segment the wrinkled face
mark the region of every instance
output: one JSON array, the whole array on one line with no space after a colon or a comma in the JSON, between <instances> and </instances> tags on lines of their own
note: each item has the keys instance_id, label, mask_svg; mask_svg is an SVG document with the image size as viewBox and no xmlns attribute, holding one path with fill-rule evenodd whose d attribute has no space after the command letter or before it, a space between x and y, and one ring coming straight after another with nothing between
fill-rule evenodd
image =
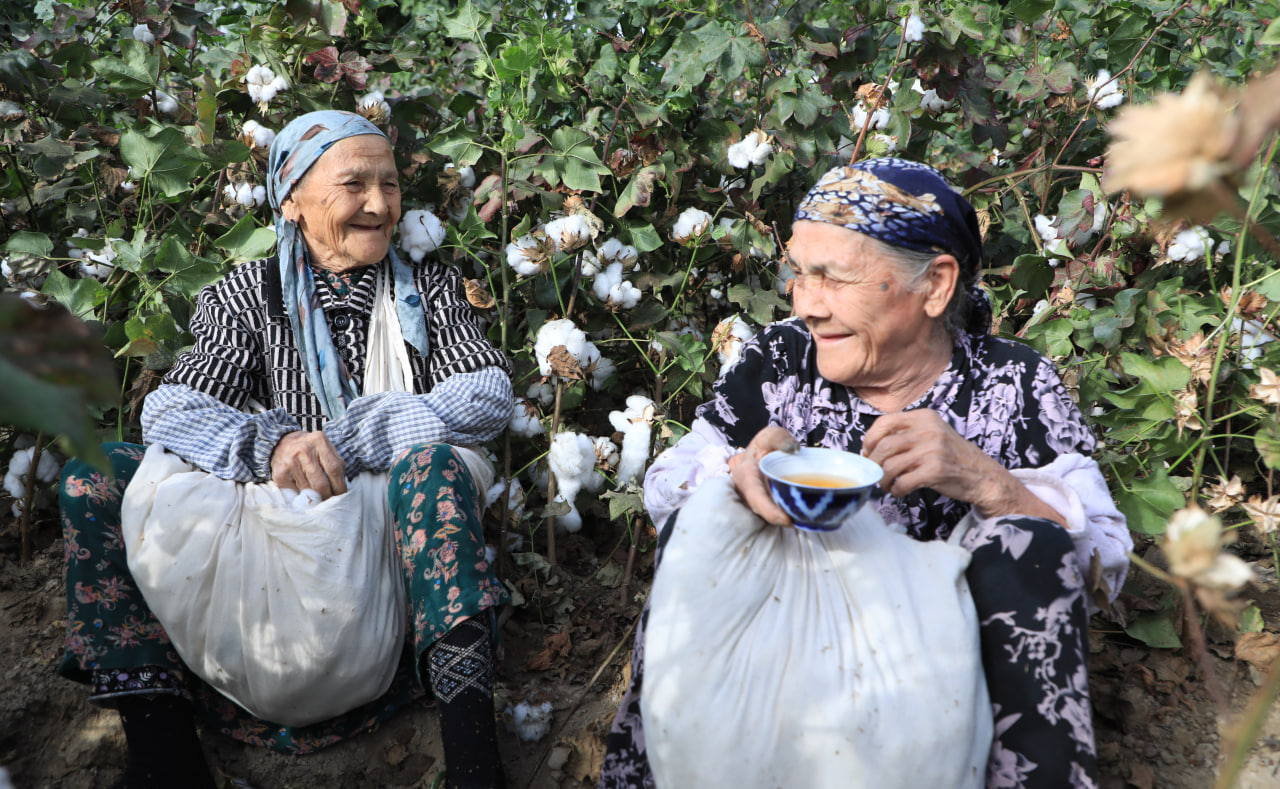
<instances>
[{"instance_id":1,"label":"wrinkled face","mask_svg":"<svg viewBox=\"0 0 1280 789\"><path fill-rule=\"evenodd\" d=\"M936 320L942 312L929 277L920 292L910 291L900 282L898 272L868 236L835 225L812 221L797 221L787 248L787 259L797 273L793 293L794 312L807 324L816 345L818 371L825 379L851 387L885 387L909 380L919 369L940 329Z\"/></svg>"},{"instance_id":2,"label":"wrinkled face","mask_svg":"<svg viewBox=\"0 0 1280 789\"><path fill-rule=\"evenodd\" d=\"M334 271L344 271L378 263L386 256L391 238L401 215L401 194L391 146L383 136L368 134L342 139L330 147L310 168L282 206L285 218L296 222L301 230L311 256L313 266Z\"/></svg>"}]
</instances>

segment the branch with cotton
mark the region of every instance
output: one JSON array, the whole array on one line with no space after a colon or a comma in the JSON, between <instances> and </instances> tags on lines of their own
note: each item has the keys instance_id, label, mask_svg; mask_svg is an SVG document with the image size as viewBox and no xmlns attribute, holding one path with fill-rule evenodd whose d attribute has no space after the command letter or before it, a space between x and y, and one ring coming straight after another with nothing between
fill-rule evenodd
<instances>
[{"instance_id":1,"label":"branch with cotton","mask_svg":"<svg viewBox=\"0 0 1280 789\"><path fill-rule=\"evenodd\" d=\"M400 246L412 259L415 263L422 261L425 255L438 249L446 235L445 227L439 218L429 208L406 211L400 223Z\"/></svg>"},{"instance_id":2,"label":"branch with cotton","mask_svg":"<svg viewBox=\"0 0 1280 789\"><path fill-rule=\"evenodd\" d=\"M603 487L604 478L595 472L597 457L595 441L592 437L571 431L558 433L553 439L548 455L550 468L556 479L557 491L554 501L566 503L569 507L569 512L561 516L556 523L573 534L579 531L582 525L581 515L576 508L575 500L580 491L597 492Z\"/></svg>"},{"instance_id":3,"label":"branch with cotton","mask_svg":"<svg viewBox=\"0 0 1280 789\"><path fill-rule=\"evenodd\" d=\"M640 300L642 295L641 291L630 282L624 278L622 263L612 263L605 270L598 273L593 282L593 293L609 308L615 311L622 309L628 310L634 308Z\"/></svg>"},{"instance_id":4,"label":"branch with cotton","mask_svg":"<svg viewBox=\"0 0 1280 789\"><path fill-rule=\"evenodd\" d=\"M936 90L932 88L927 89L923 87L921 82L917 77L912 86L912 90L920 94L921 98L919 104L925 111L935 114L944 111L950 107L953 102L940 98Z\"/></svg>"},{"instance_id":5,"label":"branch with cotton","mask_svg":"<svg viewBox=\"0 0 1280 789\"><path fill-rule=\"evenodd\" d=\"M709 213L693 207L688 207L681 213L671 231L671 239L679 244L687 246L705 234L711 226L712 218Z\"/></svg>"},{"instance_id":6,"label":"branch with cotton","mask_svg":"<svg viewBox=\"0 0 1280 789\"><path fill-rule=\"evenodd\" d=\"M75 234L68 241L68 256L78 260L78 271L82 277L92 278L101 281L106 281L114 271L114 259L118 256L113 247L113 243L124 239L114 238L104 239L104 244L100 250L80 247L73 239L89 237L88 231L80 227Z\"/></svg>"},{"instance_id":7,"label":"branch with cotton","mask_svg":"<svg viewBox=\"0 0 1280 789\"><path fill-rule=\"evenodd\" d=\"M242 79L251 100L264 110L279 93L288 89L289 84L283 76L278 76L266 65L253 65Z\"/></svg>"},{"instance_id":8,"label":"branch with cotton","mask_svg":"<svg viewBox=\"0 0 1280 789\"><path fill-rule=\"evenodd\" d=\"M516 397L513 412L508 424L508 429L516 435L529 438L545 433L545 429L541 421L541 413L537 406L528 399Z\"/></svg>"},{"instance_id":9,"label":"branch with cotton","mask_svg":"<svg viewBox=\"0 0 1280 789\"><path fill-rule=\"evenodd\" d=\"M1167 249L1167 254L1172 261L1192 262L1204 259L1207 253L1214 249L1214 242L1207 229L1200 226L1192 226L1177 233Z\"/></svg>"},{"instance_id":10,"label":"branch with cotton","mask_svg":"<svg viewBox=\"0 0 1280 789\"><path fill-rule=\"evenodd\" d=\"M250 120L245 122L242 128L242 138L246 143L254 147L263 148L269 148L276 135L276 132L254 120Z\"/></svg>"},{"instance_id":11,"label":"branch with cotton","mask_svg":"<svg viewBox=\"0 0 1280 789\"><path fill-rule=\"evenodd\" d=\"M648 463L651 446L651 428L656 419L657 411L655 403L647 397L640 395L634 395L627 398L624 411L612 411L609 415L610 424L623 435L622 451L616 474L617 484L621 487L641 479Z\"/></svg>"},{"instance_id":12,"label":"branch with cotton","mask_svg":"<svg viewBox=\"0 0 1280 789\"><path fill-rule=\"evenodd\" d=\"M1040 214L1034 218L1035 227L1044 244L1045 252L1051 255L1062 257L1072 257L1071 253L1067 246L1065 238L1060 237L1058 216L1050 217ZM1055 261L1050 261L1050 265L1056 265Z\"/></svg>"},{"instance_id":13,"label":"branch with cotton","mask_svg":"<svg viewBox=\"0 0 1280 789\"><path fill-rule=\"evenodd\" d=\"M144 94L142 98L150 105L153 101L153 93L154 97L155 109L159 112L166 115L175 115L179 112L180 107L175 97L164 91L157 88L150 93Z\"/></svg>"},{"instance_id":14,"label":"branch with cotton","mask_svg":"<svg viewBox=\"0 0 1280 789\"><path fill-rule=\"evenodd\" d=\"M754 337L756 332L742 315L735 314L721 321L712 332L712 345L715 349L719 358L722 370L732 367L740 357L743 344Z\"/></svg>"},{"instance_id":15,"label":"branch with cotton","mask_svg":"<svg viewBox=\"0 0 1280 789\"><path fill-rule=\"evenodd\" d=\"M443 168L447 171L451 171L456 170L459 177L459 185L466 189L473 189L476 184L476 179L473 167L469 166L458 168L452 163L446 163Z\"/></svg>"},{"instance_id":16,"label":"branch with cotton","mask_svg":"<svg viewBox=\"0 0 1280 789\"><path fill-rule=\"evenodd\" d=\"M230 183L224 186L223 193L229 202L237 204L245 208L255 208L265 204L267 197L267 189L261 185L257 185L247 181L238 183Z\"/></svg>"},{"instance_id":17,"label":"branch with cotton","mask_svg":"<svg viewBox=\"0 0 1280 789\"><path fill-rule=\"evenodd\" d=\"M921 42L923 39L924 25L922 20L917 14L912 14L901 19L900 24L904 41L909 42Z\"/></svg>"},{"instance_id":18,"label":"branch with cotton","mask_svg":"<svg viewBox=\"0 0 1280 789\"><path fill-rule=\"evenodd\" d=\"M774 150L770 136L764 131L757 129L749 133L740 141L730 146L727 153L728 162L737 169L745 169L753 165L762 165L766 163Z\"/></svg>"}]
</instances>

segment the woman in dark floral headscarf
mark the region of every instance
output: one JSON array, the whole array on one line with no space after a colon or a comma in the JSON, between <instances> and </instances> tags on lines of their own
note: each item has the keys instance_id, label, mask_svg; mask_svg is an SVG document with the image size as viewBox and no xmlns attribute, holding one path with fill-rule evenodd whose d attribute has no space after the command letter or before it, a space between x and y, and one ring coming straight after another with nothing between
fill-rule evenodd
<instances>
[{"instance_id":1,"label":"woman in dark floral headscarf","mask_svg":"<svg viewBox=\"0 0 1280 789\"><path fill-rule=\"evenodd\" d=\"M716 383L712 399L700 407L690 433L656 459L645 477L645 502L653 521L662 526L705 478L729 474L747 505L770 524L791 525L770 498L758 462L766 453L806 444L861 452L885 469L874 504L885 519L920 540L944 539L970 511L978 520L962 539L972 556L968 577L981 624L983 660L992 700L996 737L989 759L987 787L1094 787L1097 779L1086 667L1089 592L1113 599L1124 578L1130 541L1124 518L1115 508L1092 454L1096 442L1051 364L1026 346L990 336L991 311L979 284L983 248L973 209L934 168L889 157L833 169L820 179L797 209L787 252L795 317L766 327ZM640 713L645 625L643 617L633 658L631 685L615 720L601 781L603 789L652 786ZM1086 577L1101 578L1100 589L1086 589Z\"/></svg>"}]
</instances>

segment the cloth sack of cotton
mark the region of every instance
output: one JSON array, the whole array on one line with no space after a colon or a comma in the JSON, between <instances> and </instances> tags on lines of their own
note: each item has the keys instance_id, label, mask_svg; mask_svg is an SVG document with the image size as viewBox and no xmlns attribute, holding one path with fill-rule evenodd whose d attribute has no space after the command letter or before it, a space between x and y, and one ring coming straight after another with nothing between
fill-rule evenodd
<instances>
[{"instance_id":1,"label":"cloth sack of cotton","mask_svg":"<svg viewBox=\"0 0 1280 789\"><path fill-rule=\"evenodd\" d=\"M768 526L745 507L726 476L703 482L678 515L653 583L645 645L645 675L641 706L648 757L659 789L694 787L849 789L982 788L994 728L979 650L978 622L964 575L970 557L961 547L945 542L918 542L890 529L872 507L865 507L834 532L824 533Z\"/></svg>"},{"instance_id":2,"label":"cloth sack of cotton","mask_svg":"<svg viewBox=\"0 0 1280 789\"><path fill-rule=\"evenodd\" d=\"M278 724L300 726L331 718L384 694L394 677L405 636L406 598L387 499L387 474L364 473L349 481L349 492L308 506L294 507L297 497L271 483L238 484L198 470L157 444L150 446L122 501L122 528L131 574L185 664L214 688L256 716Z\"/></svg>"}]
</instances>

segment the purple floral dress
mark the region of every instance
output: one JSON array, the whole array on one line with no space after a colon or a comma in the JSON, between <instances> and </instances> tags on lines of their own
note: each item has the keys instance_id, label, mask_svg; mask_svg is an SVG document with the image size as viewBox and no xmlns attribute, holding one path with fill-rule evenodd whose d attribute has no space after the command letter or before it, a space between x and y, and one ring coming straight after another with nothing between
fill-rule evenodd
<instances>
[{"instance_id":1,"label":"purple floral dress","mask_svg":"<svg viewBox=\"0 0 1280 789\"><path fill-rule=\"evenodd\" d=\"M1012 516L982 521L962 539L972 558L967 577L979 617L983 665L992 701L995 730L986 783L988 789L1096 788L1097 770L1087 682L1087 611L1082 570L1070 536L1057 524L1038 518ZM928 391L907 409L932 408L959 433L1009 469L1043 467L1064 453L1092 454L1096 441L1050 362L1025 345L989 336L962 333L955 343L951 364ZM743 448L765 426L779 425L805 444L860 452L864 435L881 412L860 399L852 389L823 379L818 372L815 348L804 322L793 319L770 325L744 346L741 358L715 385L712 397L696 414L721 433L731 447ZM646 755L640 701L644 678L644 644L647 608L638 627L630 683L610 732L600 785L602 789L647 789L654 786ZM919 540L945 539L972 507L926 489L899 500L877 489L873 503L884 518Z\"/></svg>"}]
</instances>

